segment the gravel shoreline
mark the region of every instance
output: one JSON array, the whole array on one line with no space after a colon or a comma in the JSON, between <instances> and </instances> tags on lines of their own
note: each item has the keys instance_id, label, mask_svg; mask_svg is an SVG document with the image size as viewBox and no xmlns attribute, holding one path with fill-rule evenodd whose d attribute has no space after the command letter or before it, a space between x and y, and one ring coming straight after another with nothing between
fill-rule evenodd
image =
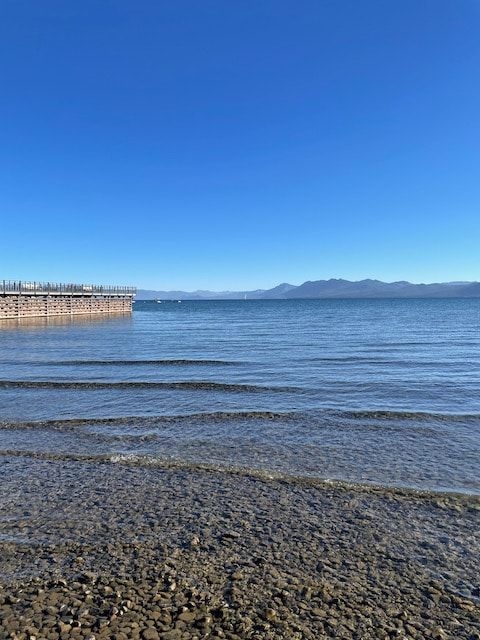
<instances>
[{"instance_id":1,"label":"gravel shoreline","mask_svg":"<svg viewBox=\"0 0 480 640\"><path fill-rule=\"evenodd\" d=\"M196 468L149 468L103 462L51 460L4 456L0 466L0 639L60 640L75 638L128 640L210 639L350 639L480 639L480 498L437 494L282 479Z\"/></svg>"}]
</instances>

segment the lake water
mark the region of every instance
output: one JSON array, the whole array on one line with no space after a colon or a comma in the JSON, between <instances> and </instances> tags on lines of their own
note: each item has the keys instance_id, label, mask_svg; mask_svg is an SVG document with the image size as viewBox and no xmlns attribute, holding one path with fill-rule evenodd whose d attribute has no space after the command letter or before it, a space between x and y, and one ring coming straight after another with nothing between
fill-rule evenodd
<instances>
[{"instance_id":1,"label":"lake water","mask_svg":"<svg viewBox=\"0 0 480 640\"><path fill-rule=\"evenodd\" d=\"M80 317L28 323L0 322L0 455L120 461L141 465L173 463L202 464L280 474L444 491L480 493L480 299L406 300L337 300L136 302L132 317Z\"/></svg>"}]
</instances>

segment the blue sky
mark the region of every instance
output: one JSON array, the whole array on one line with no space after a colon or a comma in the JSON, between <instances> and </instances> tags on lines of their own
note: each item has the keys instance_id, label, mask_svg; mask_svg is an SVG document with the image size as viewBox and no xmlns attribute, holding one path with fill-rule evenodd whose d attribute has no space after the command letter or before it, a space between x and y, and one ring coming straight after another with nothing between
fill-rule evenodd
<instances>
[{"instance_id":1,"label":"blue sky","mask_svg":"<svg viewBox=\"0 0 480 640\"><path fill-rule=\"evenodd\" d=\"M334 277L424 281L480 279L480 3L475 0L392 0L238 1L84 0L78 3L61 0L4 0L0 6L0 278L130 283L153 288L213 289L267 287L280 283Z\"/></svg>"}]
</instances>

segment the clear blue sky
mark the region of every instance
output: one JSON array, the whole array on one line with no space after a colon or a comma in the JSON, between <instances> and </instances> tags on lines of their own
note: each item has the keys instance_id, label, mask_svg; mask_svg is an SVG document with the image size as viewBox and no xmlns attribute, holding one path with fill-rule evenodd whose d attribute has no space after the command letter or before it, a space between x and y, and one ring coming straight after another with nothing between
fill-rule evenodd
<instances>
[{"instance_id":1,"label":"clear blue sky","mask_svg":"<svg viewBox=\"0 0 480 640\"><path fill-rule=\"evenodd\" d=\"M430 280L480 279L480 2L461 0L251 0L81 0L3 0L0 5L0 277L125 283L154 288L247 288L331 277Z\"/></svg>"}]
</instances>

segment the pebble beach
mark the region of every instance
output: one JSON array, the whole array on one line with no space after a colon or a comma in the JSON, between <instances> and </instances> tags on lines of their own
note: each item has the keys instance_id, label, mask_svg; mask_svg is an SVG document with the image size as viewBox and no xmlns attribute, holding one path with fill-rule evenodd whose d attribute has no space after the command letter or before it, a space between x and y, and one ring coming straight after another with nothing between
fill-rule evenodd
<instances>
[{"instance_id":1,"label":"pebble beach","mask_svg":"<svg viewBox=\"0 0 480 640\"><path fill-rule=\"evenodd\" d=\"M112 639L285 639L355 638L362 639L480 639L480 501L478 497L397 490L222 471L217 469L185 466L142 467L121 463L98 463L12 456L3 465L0 504L0 638L21 640Z\"/></svg>"}]
</instances>

